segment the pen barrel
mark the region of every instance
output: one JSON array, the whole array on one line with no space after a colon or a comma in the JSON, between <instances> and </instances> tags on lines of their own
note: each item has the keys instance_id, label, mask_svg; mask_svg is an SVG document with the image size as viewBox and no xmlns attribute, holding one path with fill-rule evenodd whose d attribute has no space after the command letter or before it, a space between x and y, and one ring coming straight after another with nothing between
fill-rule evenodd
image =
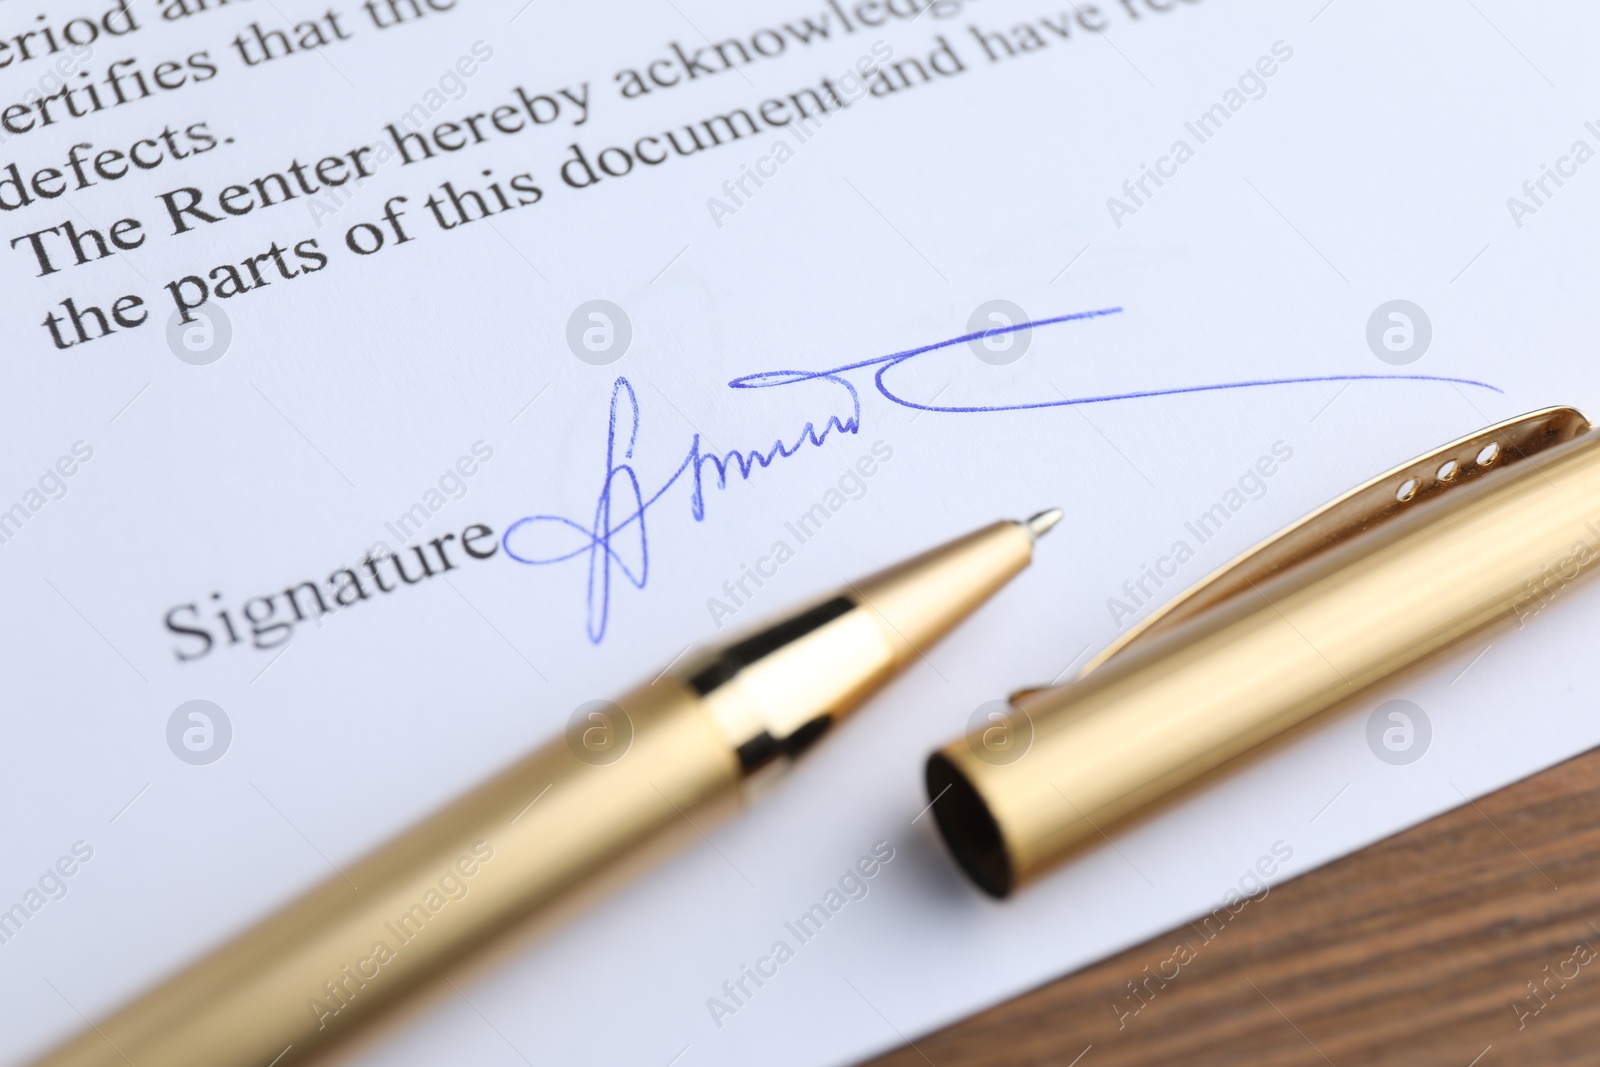
<instances>
[{"instance_id":1,"label":"pen barrel","mask_svg":"<svg viewBox=\"0 0 1600 1067\"><path fill-rule=\"evenodd\" d=\"M927 767L930 797L949 791L933 808L952 852L974 880L993 895L1004 896L1110 829L1206 774L1474 633L1496 624L1523 625L1600 561L1600 434L1588 434L1449 491L1348 544L1330 549L1271 581L1261 583L1140 650L1131 649L1073 683L1014 696L1013 747L999 753L982 730L933 754Z\"/></svg>"},{"instance_id":2,"label":"pen barrel","mask_svg":"<svg viewBox=\"0 0 1600 1067\"><path fill-rule=\"evenodd\" d=\"M609 703L595 703L568 731L316 888L38 1062L38 1067L195 1067L280 1067L304 1061L350 1034L377 1013L436 979L469 954L543 918L591 903L600 888L626 876L737 806L740 771L737 756L696 695L670 676Z\"/></svg>"}]
</instances>

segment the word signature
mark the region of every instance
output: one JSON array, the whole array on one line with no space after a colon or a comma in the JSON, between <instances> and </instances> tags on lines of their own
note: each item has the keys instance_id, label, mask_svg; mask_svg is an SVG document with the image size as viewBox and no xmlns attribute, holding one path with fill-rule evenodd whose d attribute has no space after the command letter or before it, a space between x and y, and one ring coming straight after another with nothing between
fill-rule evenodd
<instances>
[{"instance_id":1,"label":"word signature","mask_svg":"<svg viewBox=\"0 0 1600 1067\"><path fill-rule=\"evenodd\" d=\"M718 489L725 488L731 472L743 479L809 447L820 448L833 434L858 434L861 426L862 397L845 375L876 368L872 381L877 392L890 402L913 410L952 414L977 414L1065 407L1184 394L1326 382L1374 380L1455 383L1502 392L1495 386L1471 379L1419 374L1344 374L1255 379L993 405L939 405L919 403L895 393L885 381L890 371L926 354L984 338L1120 314L1123 308L1114 307L1057 316L971 333L900 352L822 370L775 370L741 376L727 383L734 390L775 388L821 381L835 387L835 402L849 413L830 413L820 426L809 420L791 438L778 437L766 448L706 452L701 434L694 433L681 463L659 484L647 490L634 466L642 415L634 386L621 375L615 380L610 401L603 480L592 516L583 521L560 515L529 515L514 521L506 530L501 541L508 556L519 563L543 567L582 558L587 566L587 633L591 643L601 643L608 628L614 582L620 579L641 590L648 584L650 563L647 515L680 480L688 482L690 515L699 523L706 515L705 492L709 470ZM540 550L552 533L574 547Z\"/></svg>"}]
</instances>

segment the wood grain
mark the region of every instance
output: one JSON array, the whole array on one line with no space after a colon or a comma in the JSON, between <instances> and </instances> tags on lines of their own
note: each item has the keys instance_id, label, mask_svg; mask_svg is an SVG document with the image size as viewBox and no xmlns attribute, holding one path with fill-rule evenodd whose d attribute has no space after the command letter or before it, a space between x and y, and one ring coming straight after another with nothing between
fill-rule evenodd
<instances>
[{"instance_id":1,"label":"wood grain","mask_svg":"<svg viewBox=\"0 0 1600 1067\"><path fill-rule=\"evenodd\" d=\"M1112 1066L1163 1064L1275 1067L1496 1067L1518 1063L1549 1067L1600 1062L1600 770L1599 748L1270 890L1217 931L1184 926L874 1060L873 1067ZM1181 965L1168 964L1181 944L1194 957ZM1136 998L1127 983L1143 983Z\"/></svg>"}]
</instances>

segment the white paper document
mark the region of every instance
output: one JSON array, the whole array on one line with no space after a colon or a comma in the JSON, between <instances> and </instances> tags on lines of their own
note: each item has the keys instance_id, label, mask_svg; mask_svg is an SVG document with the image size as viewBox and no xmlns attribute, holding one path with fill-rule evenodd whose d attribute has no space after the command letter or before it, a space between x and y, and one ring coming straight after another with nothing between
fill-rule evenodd
<instances>
[{"instance_id":1,"label":"white paper document","mask_svg":"<svg viewBox=\"0 0 1600 1067\"><path fill-rule=\"evenodd\" d=\"M26 1062L563 729L576 708L648 678L684 653L970 528L1060 505L1067 515L1024 572L737 820L356 1054L361 1064L847 1064L888 1049L1600 743L1590 641L1600 596L1579 590L1106 841L1005 903L986 898L957 871L926 812L921 766L986 701L1064 676L1194 580L1353 484L1482 425L1551 404L1600 411L1594 344L1600 129L1591 41L1600 13L1571 5L1323 0L800 0L565 3L519 0L0 0L0 640L6 668L0 835L0 1063ZM1409 701L1405 721L1373 716L1389 700ZM797 932L794 922L821 902L828 920ZM1141 1023L1112 1002L1108 1032Z\"/></svg>"}]
</instances>

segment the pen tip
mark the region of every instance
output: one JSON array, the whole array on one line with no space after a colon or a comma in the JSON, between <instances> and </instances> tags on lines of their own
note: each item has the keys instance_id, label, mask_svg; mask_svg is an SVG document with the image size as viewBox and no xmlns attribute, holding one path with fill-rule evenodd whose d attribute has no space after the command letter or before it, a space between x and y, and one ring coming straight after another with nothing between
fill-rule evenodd
<instances>
[{"instance_id":1,"label":"pen tip","mask_svg":"<svg viewBox=\"0 0 1600 1067\"><path fill-rule=\"evenodd\" d=\"M1032 539L1036 541L1055 527L1063 517L1063 511L1059 508L1052 508L1040 512L1026 519L1022 524Z\"/></svg>"}]
</instances>

